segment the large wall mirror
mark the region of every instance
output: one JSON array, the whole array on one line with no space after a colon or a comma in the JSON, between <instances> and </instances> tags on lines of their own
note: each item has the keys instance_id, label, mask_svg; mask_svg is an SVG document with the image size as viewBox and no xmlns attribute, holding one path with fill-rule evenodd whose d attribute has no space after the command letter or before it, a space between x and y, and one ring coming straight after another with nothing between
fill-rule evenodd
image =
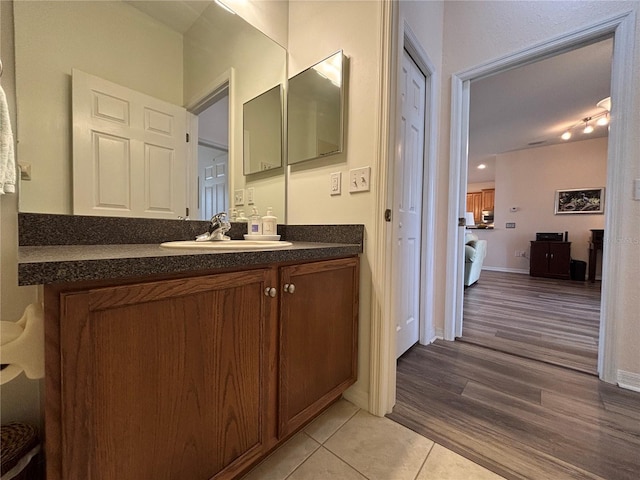
<instances>
[{"instance_id":1,"label":"large wall mirror","mask_svg":"<svg viewBox=\"0 0 640 480\"><path fill-rule=\"evenodd\" d=\"M292 164L343 152L344 112L345 78L346 58L341 50L288 80L288 111L287 115L288 163Z\"/></svg>"},{"instance_id":2,"label":"large wall mirror","mask_svg":"<svg viewBox=\"0 0 640 480\"><path fill-rule=\"evenodd\" d=\"M31 180L22 180L20 191L20 212L74 214L74 188L91 188L88 198L100 196L105 215L140 216L171 218L185 215L184 208L166 208L165 194L176 194L176 187L165 182L184 178L183 192L178 195L193 219L204 218L220 204L230 209L233 190L252 187L255 205L262 210L271 205L281 222L285 220L285 180L283 167L257 176L247 177L243 174L243 104L263 92L279 88L287 79L285 49L238 16L226 11L212 1L116 1L14 2L18 162L31 165ZM191 138L185 154L176 154L151 139L140 148L125 140L118 130L108 129L86 148L75 153L74 138L82 128L72 104L72 78L74 69L89 76L89 83L78 80L91 95L85 104L111 123L123 121L134 109L117 95L99 93L93 82L104 82L110 88L120 88L184 109L184 118L170 117L158 108L145 106L141 123L158 137L168 131L197 132L198 139ZM142 160L139 166L147 177L127 177L134 161L128 155L135 149L141 150ZM122 203L139 196L143 205L139 212ZM94 162L91 168L82 170L74 161ZM109 181L119 187L105 195ZM202 203L208 200L220 202L207 206ZM88 214L101 214L100 208Z\"/></svg>"}]
</instances>

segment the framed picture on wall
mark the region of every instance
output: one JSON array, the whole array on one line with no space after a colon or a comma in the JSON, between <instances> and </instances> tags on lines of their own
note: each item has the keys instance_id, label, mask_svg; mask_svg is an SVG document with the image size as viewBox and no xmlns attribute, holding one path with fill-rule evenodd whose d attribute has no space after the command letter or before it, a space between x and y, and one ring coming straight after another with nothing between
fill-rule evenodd
<instances>
[{"instance_id":1,"label":"framed picture on wall","mask_svg":"<svg viewBox=\"0 0 640 480\"><path fill-rule=\"evenodd\" d=\"M575 189L557 190L555 196L555 214L604 214L604 197L605 187L599 188L587 188Z\"/></svg>"}]
</instances>

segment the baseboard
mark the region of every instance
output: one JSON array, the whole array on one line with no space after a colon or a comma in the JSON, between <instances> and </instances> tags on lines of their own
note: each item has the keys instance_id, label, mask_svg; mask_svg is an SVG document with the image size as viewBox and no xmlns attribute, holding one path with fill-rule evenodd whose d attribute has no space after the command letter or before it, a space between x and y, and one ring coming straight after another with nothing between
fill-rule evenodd
<instances>
[{"instance_id":1,"label":"baseboard","mask_svg":"<svg viewBox=\"0 0 640 480\"><path fill-rule=\"evenodd\" d=\"M619 387L637 392L640 392L640 374L631 372L627 372L622 370L618 370L617 377L617 382Z\"/></svg>"},{"instance_id":2,"label":"baseboard","mask_svg":"<svg viewBox=\"0 0 640 480\"><path fill-rule=\"evenodd\" d=\"M527 269L517 269L513 268L501 267L483 266L481 270L494 271L508 273L529 274L529 270Z\"/></svg>"},{"instance_id":3,"label":"baseboard","mask_svg":"<svg viewBox=\"0 0 640 480\"><path fill-rule=\"evenodd\" d=\"M360 388L354 385L348 389L342 394L344 398L358 407L363 409L369 412L369 394Z\"/></svg>"}]
</instances>

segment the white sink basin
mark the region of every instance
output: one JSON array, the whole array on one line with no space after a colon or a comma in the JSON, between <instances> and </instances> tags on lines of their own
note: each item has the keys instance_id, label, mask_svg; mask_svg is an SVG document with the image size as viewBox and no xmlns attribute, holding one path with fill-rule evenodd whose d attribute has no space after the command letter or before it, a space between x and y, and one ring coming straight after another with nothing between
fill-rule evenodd
<instances>
[{"instance_id":1,"label":"white sink basin","mask_svg":"<svg viewBox=\"0 0 640 480\"><path fill-rule=\"evenodd\" d=\"M269 250L285 248L292 246L292 242L280 241L248 240L228 240L226 241L206 241L202 242L192 241L175 241L162 243L160 247L183 249L216 250Z\"/></svg>"}]
</instances>

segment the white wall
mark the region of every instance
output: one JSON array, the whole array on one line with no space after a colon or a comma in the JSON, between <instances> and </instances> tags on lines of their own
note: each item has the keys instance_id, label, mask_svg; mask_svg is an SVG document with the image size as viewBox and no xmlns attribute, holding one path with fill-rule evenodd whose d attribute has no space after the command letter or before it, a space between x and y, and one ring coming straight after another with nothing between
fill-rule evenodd
<instances>
[{"instance_id":1,"label":"white wall","mask_svg":"<svg viewBox=\"0 0 640 480\"><path fill-rule=\"evenodd\" d=\"M587 262L590 229L603 229L605 219L603 214L586 214L554 215L554 199L556 190L564 189L600 187L606 186L607 141L605 137L595 139L524 150L498 155L496 161L495 230L481 231L478 235L488 240L487 256L483 266L507 270L529 271L529 256L530 241L535 239L536 232L567 232L571 247L571 258ZM527 251L527 258L515 257L515 251ZM516 229L505 229L505 222L516 222ZM518 207L517 212L511 212L509 207Z\"/></svg>"},{"instance_id":2,"label":"white wall","mask_svg":"<svg viewBox=\"0 0 640 480\"><path fill-rule=\"evenodd\" d=\"M439 234L437 245L438 271L443 279L446 271L445 256L447 244L447 216L448 194L451 75L485 63L498 57L518 51L543 41L631 10L635 11L635 47L632 64L627 66L631 70L629 91L640 92L640 21L638 1L618 2L560 1L546 2L530 1L506 2L460 1L445 3L444 28L444 81L442 85L443 106L441 112L442 123L438 180L438 230ZM640 377L640 358L637 348L640 343L640 330L638 326L638 313L640 309L640 298L637 294L637 287L640 276L640 202L632 200L632 180L639 177L640 145L635 138L625 139L626 157L620 161L621 177L627 180L617 187L616 194L623 198L620 216L624 219L618 237L608 239L609 244L616 247L625 261L619 268L613 295L618 327L615 334L617 368ZM624 120L636 125L640 123L640 96L633 95L633 117ZM444 319L444 281L437 291L439 319Z\"/></svg>"},{"instance_id":3,"label":"white wall","mask_svg":"<svg viewBox=\"0 0 640 480\"><path fill-rule=\"evenodd\" d=\"M0 321L16 321L20 319L27 305L37 300L36 287L18 287L17 272L17 224L18 194L0 195ZM4 424L13 421L21 421L30 423L37 427L41 426L42 417L40 412L40 382L36 380L29 380L22 374L0 388L0 423ZM11 2L3 1L0 4L0 35L1 39L0 56L3 62L4 70L2 77L2 87L6 94L13 128L15 133L15 86L13 66L13 19Z\"/></svg>"},{"instance_id":4,"label":"white wall","mask_svg":"<svg viewBox=\"0 0 640 480\"><path fill-rule=\"evenodd\" d=\"M17 154L20 161L32 163L32 180L22 183L20 211L72 214L71 179L71 70L76 68L110 81L178 105L182 105L182 36L123 2L21 2L15 2L16 69L18 113Z\"/></svg>"}]
</instances>

